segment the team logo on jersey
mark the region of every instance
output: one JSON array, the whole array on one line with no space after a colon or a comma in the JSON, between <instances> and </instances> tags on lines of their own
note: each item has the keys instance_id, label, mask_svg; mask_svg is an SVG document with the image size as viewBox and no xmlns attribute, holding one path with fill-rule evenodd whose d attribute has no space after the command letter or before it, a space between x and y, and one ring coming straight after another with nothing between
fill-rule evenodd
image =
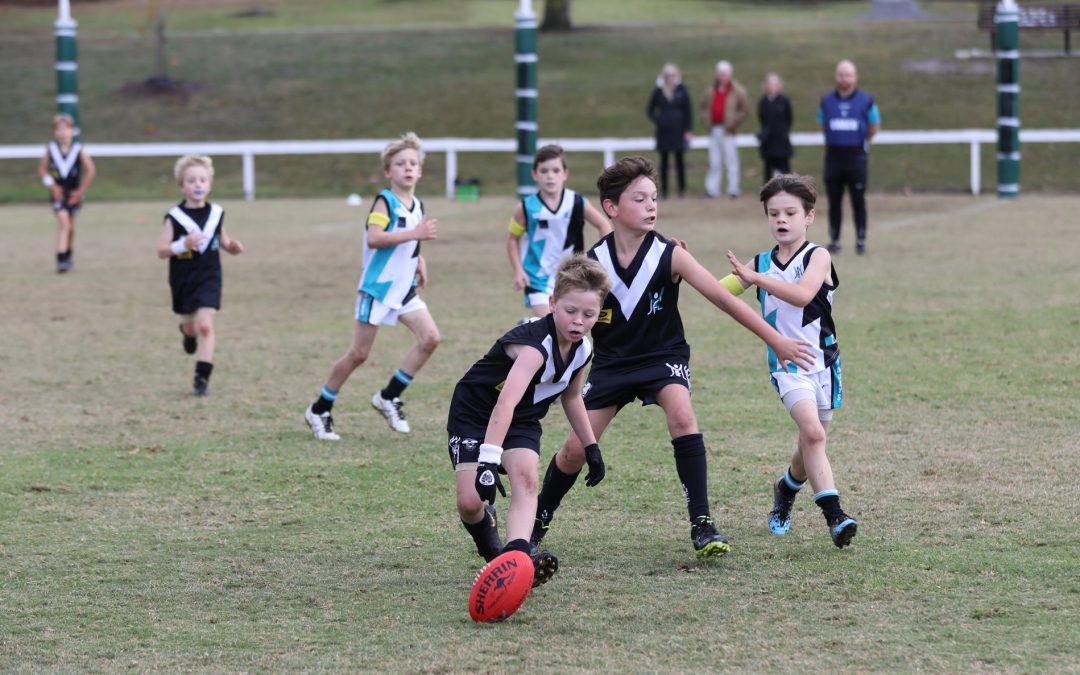
<instances>
[{"instance_id":1,"label":"team logo on jersey","mask_svg":"<svg viewBox=\"0 0 1080 675\"><path fill-rule=\"evenodd\" d=\"M504 380L495 386L496 391L500 391L501 392L504 387L506 383L506 380Z\"/></svg>"},{"instance_id":2,"label":"team logo on jersey","mask_svg":"<svg viewBox=\"0 0 1080 675\"><path fill-rule=\"evenodd\" d=\"M804 272L802 265L798 265L794 270L795 280L797 282L801 280Z\"/></svg>"},{"instance_id":3,"label":"team logo on jersey","mask_svg":"<svg viewBox=\"0 0 1080 675\"><path fill-rule=\"evenodd\" d=\"M690 380L690 369L688 364L678 364L664 363L671 371L670 375L673 377L677 377L683 379L689 386Z\"/></svg>"},{"instance_id":4,"label":"team logo on jersey","mask_svg":"<svg viewBox=\"0 0 1080 675\"><path fill-rule=\"evenodd\" d=\"M649 294L649 310L646 315L652 315L657 313L663 309L661 305L664 290L662 287L659 291Z\"/></svg>"},{"instance_id":5,"label":"team logo on jersey","mask_svg":"<svg viewBox=\"0 0 1080 675\"><path fill-rule=\"evenodd\" d=\"M611 324L612 320L612 308L601 309L596 323Z\"/></svg>"}]
</instances>

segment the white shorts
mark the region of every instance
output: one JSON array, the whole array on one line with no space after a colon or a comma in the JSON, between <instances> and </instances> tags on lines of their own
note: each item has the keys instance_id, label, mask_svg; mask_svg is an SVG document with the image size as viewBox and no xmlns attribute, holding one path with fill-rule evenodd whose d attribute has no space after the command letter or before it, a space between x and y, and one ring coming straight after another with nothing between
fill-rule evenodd
<instances>
[{"instance_id":1,"label":"white shorts","mask_svg":"<svg viewBox=\"0 0 1080 675\"><path fill-rule=\"evenodd\" d=\"M359 292L357 299L355 320L373 325L395 325L400 316L426 308L426 304L418 295L414 295L411 299L398 309L391 308L367 293Z\"/></svg>"},{"instance_id":2,"label":"white shorts","mask_svg":"<svg viewBox=\"0 0 1080 675\"><path fill-rule=\"evenodd\" d=\"M772 382L787 410L790 413L795 404L804 400L810 400L816 403L820 421L832 420L833 410L842 407L842 391L839 362L833 366L817 373L771 373Z\"/></svg>"}]
</instances>

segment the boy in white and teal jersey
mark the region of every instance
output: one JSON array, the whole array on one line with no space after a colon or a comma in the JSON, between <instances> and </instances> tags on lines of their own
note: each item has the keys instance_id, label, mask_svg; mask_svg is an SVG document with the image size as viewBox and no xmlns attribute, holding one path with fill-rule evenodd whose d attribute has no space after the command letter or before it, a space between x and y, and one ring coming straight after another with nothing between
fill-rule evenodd
<instances>
[{"instance_id":1,"label":"boy in white and teal jersey","mask_svg":"<svg viewBox=\"0 0 1080 675\"><path fill-rule=\"evenodd\" d=\"M531 309L535 316L541 317L549 313L549 299L554 289L555 271L564 258L584 250L583 223L587 222L598 230L600 238L611 231L610 224L583 196L564 186L569 176L563 149L557 145L546 145L539 149L534 158L532 175L539 188L537 193L524 199L517 205L509 227L507 251L514 276L513 289L525 292L525 307Z\"/></svg>"},{"instance_id":2,"label":"boy in white and teal jersey","mask_svg":"<svg viewBox=\"0 0 1080 675\"><path fill-rule=\"evenodd\" d=\"M439 344L440 335L426 305L416 292L427 285L427 273L424 259L420 254L420 242L437 238L437 220L425 218L422 201L414 195L416 183L421 176L424 156L418 136L410 132L386 147L382 154L384 174L391 182L390 188L382 190L375 199L364 230L363 247L363 272L359 283L353 342L348 351L335 362L318 398L306 411L305 416L315 438L319 440L339 440L339 435L333 430L332 407L340 389L348 378L367 358L380 325L394 325L400 320L414 335L416 343L407 354L385 388L374 393L371 403L393 430L408 434L410 428L403 411L401 395Z\"/></svg>"},{"instance_id":3,"label":"boy in white and teal jersey","mask_svg":"<svg viewBox=\"0 0 1080 675\"><path fill-rule=\"evenodd\" d=\"M810 177L784 173L771 179L760 192L776 247L759 254L749 264L743 265L730 250L727 255L734 272L722 281L733 293L741 293L745 287L756 284L763 317L782 335L806 341L812 346L813 362L808 366L780 363L772 349L767 352L771 381L799 429L798 443L788 469L774 484L774 506L769 515L769 527L774 534L783 535L790 529L792 505L799 490L808 479L815 493L815 501L822 510L835 546L847 546L856 533L858 524L842 510L826 450L827 432L835 409L841 408L843 396L839 348L832 316L832 299L839 282L828 250L806 240L806 233L815 216L816 189Z\"/></svg>"}]
</instances>

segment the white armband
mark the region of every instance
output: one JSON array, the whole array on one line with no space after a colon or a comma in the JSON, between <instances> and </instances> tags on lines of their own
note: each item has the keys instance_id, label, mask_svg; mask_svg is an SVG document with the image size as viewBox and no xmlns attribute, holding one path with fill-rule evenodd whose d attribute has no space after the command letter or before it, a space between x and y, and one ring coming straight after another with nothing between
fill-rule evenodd
<instances>
[{"instance_id":1,"label":"white armband","mask_svg":"<svg viewBox=\"0 0 1080 675\"><path fill-rule=\"evenodd\" d=\"M50 187L54 185L55 181L51 175L47 174L42 176L41 180L42 184L46 187Z\"/></svg>"},{"instance_id":2,"label":"white armband","mask_svg":"<svg viewBox=\"0 0 1080 675\"><path fill-rule=\"evenodd\" d=\"M188 251L186 244L186 238L182 238L172 242L171 246L171 250L174 255L182 255Z\"/></svg>"},{"instance_id":3,"label":"white armband","mask_svg":"<svg viewBox=\"0 0 1080 675\"><path fill-rule=\"evenodd\" d=\"M482 443L479 450L478 463L501 464L501 456L503 452L503 448L492 444Z\"/></svg>"}]
</instances>

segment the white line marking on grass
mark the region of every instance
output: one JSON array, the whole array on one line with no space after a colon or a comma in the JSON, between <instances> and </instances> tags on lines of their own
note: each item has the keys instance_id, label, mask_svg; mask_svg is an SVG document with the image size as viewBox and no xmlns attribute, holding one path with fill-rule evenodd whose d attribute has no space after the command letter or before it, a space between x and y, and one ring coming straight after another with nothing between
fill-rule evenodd
<instances>
[{"instance_id":1,"label":"white line marking on grass","mask_svg":"<svg viewBox=\"0 0 1080 675\"><path fill-rule=\"evenodd\" d=\"M952 219L958 216L983 212L1002 205L1000 201L988 199L953 210L937 211L930 213L925 213L895 220L887 220L874 228L885 231L894 231L913 226L927 224L943 219Z\"/></svg>"}]
</instances>

